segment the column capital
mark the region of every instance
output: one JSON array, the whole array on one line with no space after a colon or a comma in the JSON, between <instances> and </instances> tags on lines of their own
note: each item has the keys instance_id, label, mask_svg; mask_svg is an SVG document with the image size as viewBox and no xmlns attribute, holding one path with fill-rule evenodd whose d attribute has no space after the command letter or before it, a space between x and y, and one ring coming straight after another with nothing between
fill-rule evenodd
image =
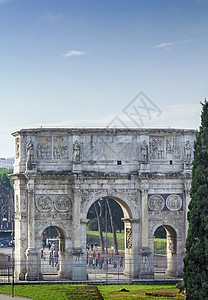
<instances>
[{"instance_id":1,"label":"column capital","mask_svg":"<svg viewBox=\"0 0 208 300\"><path fill-rule=\"evenodd\" d=\"M142 186L141 186L140 190L142 194L147 195L149 190L149 187L146 185Z\"/></svg>"}]
</instances>

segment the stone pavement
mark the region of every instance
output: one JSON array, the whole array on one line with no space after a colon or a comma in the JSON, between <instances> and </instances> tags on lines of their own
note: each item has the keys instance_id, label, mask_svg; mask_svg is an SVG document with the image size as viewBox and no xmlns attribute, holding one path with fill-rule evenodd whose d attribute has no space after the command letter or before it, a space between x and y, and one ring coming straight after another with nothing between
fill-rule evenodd
<instances>
[{"instance_id":1,"label":"stone pavement","mask_svg":"<svg viewBox=\"0 0 208 300\"><path fill-rule=\"evenodd\" d=\"M30 300L33 298L29 298L17 296L12 297L11 295L0 294L0 300L10 300L14 299L21 300Z\"/></svg>"}]
</instances>

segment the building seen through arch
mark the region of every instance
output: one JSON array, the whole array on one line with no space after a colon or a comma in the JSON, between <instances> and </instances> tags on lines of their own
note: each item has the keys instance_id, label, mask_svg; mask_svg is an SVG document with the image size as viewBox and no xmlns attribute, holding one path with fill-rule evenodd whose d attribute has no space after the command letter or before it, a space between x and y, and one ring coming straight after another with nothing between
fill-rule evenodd
<instances>
[{"instance_id":1,"label":"building seen through arch","mask_svg":"<svg viewBox=\"0 0 208 300\"><path fill-rule=\"evenodd\" d=\"M125 260L130 262L124 266L123 274L129 278L149 279L155 277L154 238L157 228L161 226L165 229L167 242L167 264L165 270L167 276L178 277L182 276L185 242L188 225L186 217L190 200L191 170L193 155L193 145L195 138L195 131L182 129L86 129L63 129L41 128L37 129L23 129L14 133L16 151L13 177L15 194L15 275L18 280L39 280L43 278L43 273L41 259L41 244L44 231L52 226L57 230L59 237L59 258L60 262L57 274L61 278L76 280L78 273L83 281L89 279L86 264L87 245L86 228L88 221L88 211L95 201L102 198L114 199L121 207L123 212Z\"/></svg>"}]
</instances>

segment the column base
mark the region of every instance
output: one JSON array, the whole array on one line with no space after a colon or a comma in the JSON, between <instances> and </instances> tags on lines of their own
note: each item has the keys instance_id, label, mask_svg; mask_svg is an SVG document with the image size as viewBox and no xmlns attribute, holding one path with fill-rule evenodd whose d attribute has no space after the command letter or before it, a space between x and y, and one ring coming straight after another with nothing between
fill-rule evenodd
<instances>
[{"instance_id":1,"label":"column base","mask_svg":"<svg viewBox=\"0 0 208 300\"><path fill-rule=\"evenodd\" d=\"M63 271L58 271L58 276L63 279L67 279L72 280L72 273Z\"/></svg>"}]
</instances>

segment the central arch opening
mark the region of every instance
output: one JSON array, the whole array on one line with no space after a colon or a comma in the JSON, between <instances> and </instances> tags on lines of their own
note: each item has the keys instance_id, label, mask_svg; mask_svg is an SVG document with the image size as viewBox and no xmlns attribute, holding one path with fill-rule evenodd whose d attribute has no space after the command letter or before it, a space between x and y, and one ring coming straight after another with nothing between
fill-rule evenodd
<instances>
[{"instance_id":1,"label":"central arch opening","mask_svg":"<svg viewBox=\"0 0 208 300\"><path fill-rule=\"evenodd\" d=\"M125 250L126 246L125 237L125 225L122 219L129 218L129 211L127 206L124 201L113 197L101 197L94 202L90 207L87 214L88 223L87 226L87 231L86 248L88 276L92 278L98 274L100 275L108 272L108 274L123 274L125 267Z\"/></svg>"}]
</instances>

